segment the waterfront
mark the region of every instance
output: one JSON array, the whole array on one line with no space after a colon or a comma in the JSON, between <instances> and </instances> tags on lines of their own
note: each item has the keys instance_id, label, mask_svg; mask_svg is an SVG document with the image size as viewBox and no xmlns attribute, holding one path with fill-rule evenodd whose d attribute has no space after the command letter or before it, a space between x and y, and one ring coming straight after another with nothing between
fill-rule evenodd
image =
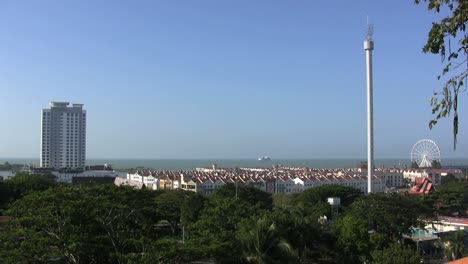
<instances>
[{"instance_id":1,"label":"waterfront","mask_svg":"<svg viewBox=\"0 0 468 264\"><path fill-rule=\"evenodd\" d=\"M322 169L327 168L333 169L338 168L355 168L366 158L358 159L273 159L270 161L259 161L255 158L250 159L87 159L86 165L107 164L112 165L114 169L124 169L140 167L164 170L190 170L199 167L208 167L216 163L219 167L230 168L240 167L259 168L267 168L273 165L280 165L290 167L305 167ZM384 167L388 168L397 167L405 168L410 166L410 159L376 159L375 162L376 167ZM15 158L0 158L0 164L7 161L13 164L28 164L39 165L39 159ZM443 166L452 165L468 165L468 159L445 159L441 161Z\"/></svg>"}]
</instances>

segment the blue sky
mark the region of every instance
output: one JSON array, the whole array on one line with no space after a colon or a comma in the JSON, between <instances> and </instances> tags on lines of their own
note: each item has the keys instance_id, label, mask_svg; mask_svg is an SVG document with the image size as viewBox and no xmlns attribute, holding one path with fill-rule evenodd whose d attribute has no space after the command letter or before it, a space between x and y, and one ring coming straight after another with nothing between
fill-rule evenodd
<instances>
[{"instance_id":1,"label":"blue sky","mask_svg":"<svg viewBox=\"0 0 468 264\"><path fill-rule=\"evenodd\" d=\"M438 143L444 157L468 157L468 128L463 121L468 119L466 94L460 97L460 131L458 149L453 152L451 120L440 121L435 129L429 130L430 111L429 98L443 84L435 78L441 69L440 57L421 53L432 20L439 16L410 1L305 1L238 0L162 1L35 1L3 0L0 4L0 157L38 157L40 141L40 112L51 100L83 103L88 113L87 158L254 158L265 155L278 158L366 158L366 91L364 39L366 32L366 12L375 26L374 79L375 158L408 158L412 146L418 139L431 138Z\"/></svg>"}]
</instances>

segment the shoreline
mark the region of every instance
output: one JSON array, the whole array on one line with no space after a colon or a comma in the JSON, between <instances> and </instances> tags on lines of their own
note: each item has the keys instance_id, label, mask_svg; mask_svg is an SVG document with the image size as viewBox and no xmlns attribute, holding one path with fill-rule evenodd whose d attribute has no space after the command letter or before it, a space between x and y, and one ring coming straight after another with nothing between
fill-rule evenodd
<instances>
[{"instance_id":1,"label":"shoreline","mask_svg":"<svg viewBox=\"0 0 468 264\"><path fill-rule=\"evenodd\" d=\"M144 168L162 170L187 170L210 167L214 164L221 168L234 168L239 167L262 168L269 168L275 165L291 167L303 167L323 169L330 168L357 168L366 159L273 159L270 161L259 161L255 159L88 159L86 162L87 165L98 165L107 164L112 165L114 170L123 171L127 169L140 167ZM410 159L375 159L375 164L376 168L406 168L410 167L411 163ZM11 164L29 164L39 165L39 159L29 159L12 158L8 159L0 159L0 165L7 161ZM442 166L468 166L468 158L461 159L442 159Z\"/></svg>"}]
</instances>

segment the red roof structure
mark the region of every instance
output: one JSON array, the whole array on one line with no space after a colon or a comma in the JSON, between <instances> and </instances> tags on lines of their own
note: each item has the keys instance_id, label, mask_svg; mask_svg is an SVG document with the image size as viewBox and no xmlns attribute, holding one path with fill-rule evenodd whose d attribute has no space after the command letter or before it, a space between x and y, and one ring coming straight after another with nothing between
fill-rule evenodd
<instances>
[{"instance_id":1,"label":"red roof structure","mask_svg":"<svg viewBox=\"0 0 468 264\"><path fill-rule=\"evenodd\" d=\"M413 195L418 196L426 195L431 194L429 193L433 191L433 186L432 181L430 178L424 177L419 177L415 178L415 184L408 192L409 195Z\"/></svg>"},{"instance_id":2,"label":"red roof structure","mask_svg":"<svg viewBox=\"0 0 468 264\"><path fill-rule=\"evenodd\" d=\"M454 261L448 262L448 264L468 264L468 257L464 257L466 258L459 259Z\"/></svg>"}]
</instances>

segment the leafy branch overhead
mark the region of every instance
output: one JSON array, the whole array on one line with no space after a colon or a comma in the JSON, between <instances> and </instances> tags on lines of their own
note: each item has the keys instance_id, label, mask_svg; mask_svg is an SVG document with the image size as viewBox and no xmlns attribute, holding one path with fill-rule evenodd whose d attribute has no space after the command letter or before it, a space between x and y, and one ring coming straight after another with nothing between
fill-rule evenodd
<instances>
[{"instance_id":1,"label":"leafy branch overhead","mask_svg":"<svg viewBox=\"0 0 468 264\"><path fill-rule=\"evenodd\" d=\"M458 105L459 93L466 90L468 74L468 36L466 33L466 25L468 21L468 1L464 0L415 0L416 5L422 2L428 3L428 9L440 13L445 7L449 12L449 16L445 17L439 21L433 22L432 27L429 33L427 42L423 48L424 53L440 54L443 65L442 73L437 78L446 80L441 91L435 92L429 101L432 108L432 114L436 116L428 123L431 129L436 125L439 119L449 116L453 111L453 125L454 149L456 149L459 122L458 109Z\"/></svg>"}]
</instances>

